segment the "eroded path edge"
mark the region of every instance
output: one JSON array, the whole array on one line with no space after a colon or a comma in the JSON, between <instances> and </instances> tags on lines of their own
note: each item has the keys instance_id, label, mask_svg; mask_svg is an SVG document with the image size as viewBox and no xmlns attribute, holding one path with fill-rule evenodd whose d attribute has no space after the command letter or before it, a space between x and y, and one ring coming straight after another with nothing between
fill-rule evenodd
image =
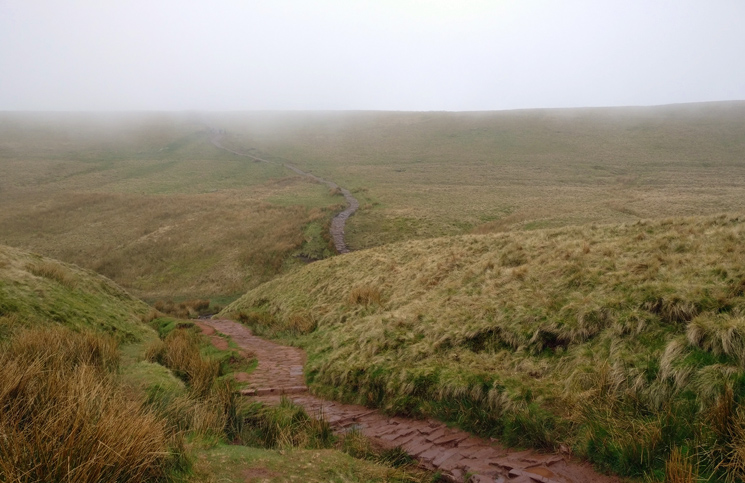
<instances>
[{"instance_id":1,"label":"eroded path edge","mask_svg":"<svg viewBox=\"0 0 745 483\"><path fill-rule=\"evenodd\" d=\"M268 404L278 404L281 396L285 395L312 415L324 417L338 433L355 428L378 444L388 447L400 446L426 468L440 472L451 481L463 482L469 477L471 482L532 483L582 483L586 482L619 483L621 479L597 473L589 464L577 460L566 454L544 454L532 450L520 451L504 447L496 441L479 438L459 429L448 428L444 423L430 419L422 420L387 416L376 410L356 405L344 404L319 398L309 393L304 381L303 368L306 358L304 351L298 348L286 346L254 336L246 326L230 320L203 320L198 323L208 333L210 328L230 337L239 347L254 354L259 361L256 370L248 376L249 389L242 392L247 396Z\"/></svg>"}]
</instances>

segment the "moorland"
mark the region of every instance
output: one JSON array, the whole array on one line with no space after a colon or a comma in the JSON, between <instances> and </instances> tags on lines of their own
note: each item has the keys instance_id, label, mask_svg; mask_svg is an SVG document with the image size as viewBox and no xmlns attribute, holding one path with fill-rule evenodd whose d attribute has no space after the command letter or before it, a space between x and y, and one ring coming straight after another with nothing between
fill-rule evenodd
<instances>
[{"instance_id":1,"label":"moorland","mask_svg":"<svg viewBox=\"0 0 745 483\"><path fill-rule=\"evenodd\" d=\"M391 468L380 455L363 460L335 451L350 443L332 442L327 429L289 405L246 418L229 380L231 371L251 371L251 355L216 350L201 340L188 321L164 316L167 307L197 299L265 335L307 350L306 379L315 393L413 417L430 416L513 445L568 450L617 475L654 481L741 480L745 475L744 355L745 351L745 102L726 102L652 107L491 112L101 113L0 113L0 239L0 312L3 364L4 369L0 404L12 404L18 387L36 388L23 397L46 401L41 413L62 406L60 394L105 391L96 400L130 404L132 418L145 418L149 433L121 438L152 445L140 452L154 458L126 463L141 473L104 476L112 480L208 479L237 470L241 458L260 460L271 480L301 474L311 459L319 472L306 481L421 480L432 477ZM21 403L2 419L9 442L0 469L9 481L34 481L9 471L21 464L63 475L65 468L42 455L65 451L82 464L99 450L83 437L74 448L24 447L39 415L26 414ZM285 162L350 189L361 208L348 222L345 236L353 253L336 256L327 232L332 216L345 205L340 194L282 167ZM303 422L291 462L243 423L284 419ZM70 421L104 421L114 410L88 402L86 414L68 408L45 432L68 431ZM224 130L222 145L273 162L263 163L219 149L208 141L213 128ZM58 345L54 357L41 349Z\"/></svg>"}]
</instances>

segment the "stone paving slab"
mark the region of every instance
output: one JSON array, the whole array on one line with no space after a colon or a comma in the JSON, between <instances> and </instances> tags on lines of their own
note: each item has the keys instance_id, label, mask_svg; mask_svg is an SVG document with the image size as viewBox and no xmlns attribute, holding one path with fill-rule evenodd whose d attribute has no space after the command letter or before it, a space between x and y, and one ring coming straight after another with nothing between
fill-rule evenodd
<instances>
[{"instance_id":1,"label":"stone paving slab","mask_svg":"<svg viewBox=\"0 0 745 483\"><path fill-rule=\"evenodd\" d=\"M620 483L621 479L599 474L589 465L560 454L545 454L534 451L513 451L493 441L483 439L433 420L415 420L398 417L392 418L367 407L324 400L308 393L302 370L306 355L301 349L285 346L253 336L247 327L229 320L201 321L230 338L240 347L255 354L259 362L255 371L248 376L249 390L243 392L266 404L278 404L283 394L302 407L311 415L324 417L336 432L354 428L384 447L400 447L417 459L422 467L439 471L447 478L456 482L464 482L466 475L470 475L470 482L531 483Z\"/></svg>"}]
</instances>

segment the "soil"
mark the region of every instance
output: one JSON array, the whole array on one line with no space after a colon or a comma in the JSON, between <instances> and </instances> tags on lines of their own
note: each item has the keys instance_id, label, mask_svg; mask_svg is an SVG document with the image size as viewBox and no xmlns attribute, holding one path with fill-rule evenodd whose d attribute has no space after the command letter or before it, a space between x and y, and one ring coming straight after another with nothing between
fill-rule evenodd
<instances>
[{"instance_id":1,"label":"soil","mask_svg":"<svg viewBox=\"0 0 745 483\"><path fill-rule=\"evenodd\" d=\"M309 178L319 183L325 184L333 191L338 190L344 197L348 207L336 215L332 220L329 232L338 253L341 254L351 252L345 241L344 232L346 221L349 217L357 211L359 207L359 203L357 199L353 197L350 191L337 185L336 183L314 175L311 173L303 171L289 163L282 163L282 166L298 174ZM222 134L219 130L214 130L210 139L213 145L236 155L250 158L257 162L272 163L271 161L249 154L236 151L226 147L221 144Z\"/></svg>"},{"instance_id":2,"label":"soil","mask_svg":"<svg viewBox=\"0 0 745 483\"><path fill-rule=\"evenodd\" d=\"M586 482L619 483L620 479L598 473L588 464L571 457L568 453L542 453L532 450L521 451L506 447L493 440L485 440L458 429L450 428L438 421L427 419L419 420L400 417L389 417L374 409L325 400L310 394L304 380L303 367L306 357L301 349L282 345L254 336L247 327L231 320L210 320L199 323L205 333L211 335L211 329L229 336L240 347L255 354L258 360L258 368L246 378L250 388L242 391L244 395L268 404L277 404L283 394L303 407L309 414L326 419L335 431L342 432L356 428L376 444L386 447L401 447L427 469L438 471L447 478L453 481L521 483L582 483Z\"/></svg>"}]
</instances>

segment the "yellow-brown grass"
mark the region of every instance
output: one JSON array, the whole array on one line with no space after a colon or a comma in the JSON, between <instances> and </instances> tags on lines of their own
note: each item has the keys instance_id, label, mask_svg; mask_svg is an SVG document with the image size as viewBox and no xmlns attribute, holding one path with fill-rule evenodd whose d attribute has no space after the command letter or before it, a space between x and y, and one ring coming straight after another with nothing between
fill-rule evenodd
<instances>
[{"instance_id":1,"label":"yellow-brown grass","mask_svg":"<svg viewBox=\"0 0 745 483\"><path fill-rule=\"evenodd\" d=\"M695 474L693 465L687 457L682 452L679 448L675 448L670 454L665 466L665 483L694 483L699 480L696 474Z\"/></svg>"},{"instance_id":2,"label":"yellow-brown grass","mask_svg":"<svg viewBox=\"0 0 745 483\"><path fill-rule=\"evenodd\" d=\"M210 308L211 302L207 299L195 299L177 303L171 300L159 300L154 303L153 306L157 311L182 319L188 319L195 318L204 313Z\"/></svg>"},{"instance_id":3,"label":"yellow-brown grass","mask_svg":"<svg viewBox=\"0 0 745 483\"><path fill-rule=\"evenodd\" d=\"M268 334L298 335L286 329L288 317L301 311L314 315L317 330L298 339L309 351L308 371L318 392L407 414L427 414L456 422L466 428L503 438L510 443L555 448L564 443L613 471L639 477L663 467L673 447L692 448L706 474L739 473L738 453L744 451L734 424L716 434L730 434L719 451L708 435L716 425L706 416L729 386L742 388L742 315L745 308L745 222L741 216L727 216L647 221L626 225L594 225L548 230L446 238L390 245L322 261L258 287L225 309L224 314L248 314L244 321ZM366 304L368 287L386 295L377 303ZM741 404L742 389L737 389L737 405Z\"/></svg>"},{"instance_id":4,"label":"yellow-brown grass","mask_svg":"<svg viewBox=\"0 0 745 483\"><path fill-rule=\"evenodd\" d=\"M116 341L93 333L76 334L61 327L21 331L0 351L0 480L18 482L53 481L87 482L94 481L159 481L165 479L171 465L170 438L163 421L139 402L128 397L117 387L110 373L117 361Z\"/></svg>"},{"instance_id":5,"label":"yellow-brown grass","mask_svg":"<svg viewBox=\"0 0 745 483\"><path fill-rule=\"evenodd\" d=\"M190 330L178 329L170 332L163 341L157 341L147 349L146 356L147 360L159 363L173 370L175 374L184 380L198 397L204 397L208 396L219 373L219 362L203 358L200 352L200 346L201 340L199 335Z\"/></svg>"},{"instance_id":6,"label":"yellow-brown grass","mask_svg":"<svg viewBox=\"0 0 745 483\"><path fill-rule=\"evenodd\" d=\"M368 286L359 286L354 288L350 291L349 300L351 304L361 305L380 304L381 302L381 294L379 288Z\"/></svg>"},{"instance_id":7,"label":"yellow-brown grass","mask_svg":"<svg viewBox=\"0 0 745 483\"><path fill-rule=\"evenodd\" d=\"M50 261L42 261L28 266L28 271L38 276L54 280L71 289L75 288L77 284L75 279L71 274L69 270L65 270L60 264Z\"/></svg>"}]
</instances>

